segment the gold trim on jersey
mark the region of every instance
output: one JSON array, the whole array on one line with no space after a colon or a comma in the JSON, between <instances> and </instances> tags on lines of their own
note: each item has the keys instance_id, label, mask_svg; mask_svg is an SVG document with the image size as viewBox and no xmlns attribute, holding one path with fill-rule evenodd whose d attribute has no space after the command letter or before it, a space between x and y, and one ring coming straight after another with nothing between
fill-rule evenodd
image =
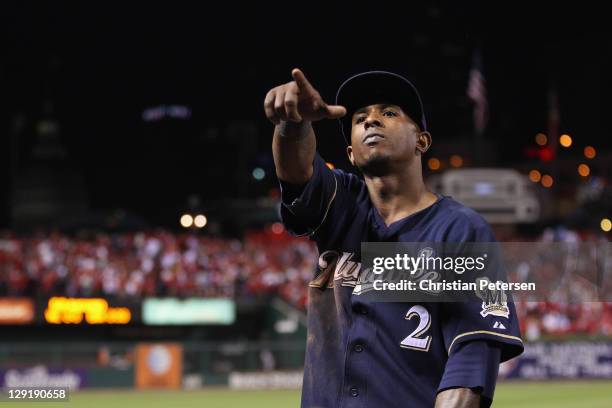
<instances>
[{"instance_id":1,"label":"gold trim on jersey","mask_svg":"<svg viewBox=\"0 0 612 408\"><path fill-rule=\"evenodd\" d=\"M314 229L312 231L309 235L310 236L314 235L319 229L322 226L326 219L332 204L335 199L337 192L338 187L338 183L337 178L334 172L332 170L332 174L334 178L335 184L335 186L333 194L330 200L322 219L321 223Z\"/></svg>"},{"instance_id":2,"label":"gold trim on jersey","mask_svg":"<svg viewBox=\"0 0 612 408\"><path fill-rule=\"evenodd\" d=\"M296 237L313 236L323 224L327 217L328 213L335 198L337 193L338 184L336 176L332 171L335 183L334 191L330 200L328 204L322 220L319 225L315 228L302 234L295 235ZM295 215L295 213L291 210L290 206L284 205L291 213Z\"/></svg>"},{"instance_id":3,"label":"gold trim on jersey","mask_svg":"<svg viewBox=\"0 0 612 408\"><path fill-rule=\"evenodd\" d=\"M475 331L463 333L456 336L451 343L449 347L448 352L450 354L452 348L456 340L463 337L470 335L481 334L487 334L518 341L522 343L523 343L522 339L516 336L513 336L505 334L499 333L483 330L478 330L480 331Z\"/></svg>"}]
</instances>

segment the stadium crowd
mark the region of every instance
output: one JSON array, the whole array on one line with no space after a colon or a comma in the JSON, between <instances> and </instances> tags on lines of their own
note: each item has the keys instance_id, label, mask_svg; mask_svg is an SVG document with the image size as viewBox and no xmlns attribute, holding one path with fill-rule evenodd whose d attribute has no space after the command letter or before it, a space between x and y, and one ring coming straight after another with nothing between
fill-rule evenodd
<instances>
[{"instance_id":1,"label":"stadium crowd","mask_svg":"<svg viewBox=\"0 0 612 408\"><path fill-rule=\"evenodd\" d=\"M62 295L76 297L104 296L111 297L185 296L216 297L278 296L297 307L305 310L307 301L307 288L317 261L317 251L312 242L303 238L294 238L277 229L247 233L243 239L226 239L193 234L177 234L165 230L117 234L96 233L90 236L71 237L60 233L37 234L23 238L6 233L0 237L0 297ZM531 300L517 299L517 308L525 336L531 340L545 335L580 333L595 335L612 335L612 302L574 302ZM551 238L545 233L539 240L543 242Z\"/></svg>"},{"instance_id":2,"label":"stadium crowd","mask_svg":"<svg viewBox=\"0 0 612 408\"><path fill-rule=\"evenodd\" d=\"M293 304L304 307L306 300L305 286L310 278L317 257L315 248L306 240L297 240L284 235L268 233L251 233L243 240L214 238L188 234L175 234L165 231L114 234L97 234L88 238L73 238L57 233L24 238L6 237L0 240L0 296L38 296L63 295L76 297L99 296L128 296L132 297L169 296L234 297L278 293Z\"/></svg>"}]
</instances>

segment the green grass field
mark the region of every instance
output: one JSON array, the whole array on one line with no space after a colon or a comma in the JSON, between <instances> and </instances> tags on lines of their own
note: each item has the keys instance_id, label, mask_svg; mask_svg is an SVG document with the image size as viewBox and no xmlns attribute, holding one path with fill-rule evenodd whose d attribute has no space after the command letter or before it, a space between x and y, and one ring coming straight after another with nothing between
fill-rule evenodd
<instances>
[{"instance_id":1,"label":"green grass field","mask_svg":"<svg viewBox=\"0 0 612 408\"><path fill-rule=\"evenodd\" d=\"M260 408L286 408L299 406L299 391L231 391L227 389L208 389L210 390L184 391L82 391L71 395L69 402L57 402L52 404L50 408L106 408L117 407L140 408L195 407L200 408L232 408L237 407ZM578 407L583 408L612 408L612 382L601 382L559 382L503 383L498 385L493 406L497 408L517 407L560 408ZM41 408L40 403L21 403L3 403L0 408L12 406L23 408L30 407Z\"/></svg>"}]
</instances>

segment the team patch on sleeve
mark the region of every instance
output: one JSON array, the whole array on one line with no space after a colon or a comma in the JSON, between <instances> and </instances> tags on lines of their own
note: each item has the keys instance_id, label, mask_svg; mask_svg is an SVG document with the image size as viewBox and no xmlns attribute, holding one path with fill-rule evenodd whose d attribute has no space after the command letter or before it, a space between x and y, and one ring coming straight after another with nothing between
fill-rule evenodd
<instances>
[{"instance_id":1,"label":"team patch on sleeve","mask_svg":"<svg viewBox=\"0 0 612 408\"><path fill-rule=\"evenodd\" d=\"M485 277L478 279L477 284L476 294L482 301L482 309L480 313L483 318L489 315L509 318L510 312L507 301L507 295L504 290L489 289L489 288L480 289L480 281L483 280L489 282L488 278Z\"/></svg>"}]
</instances>

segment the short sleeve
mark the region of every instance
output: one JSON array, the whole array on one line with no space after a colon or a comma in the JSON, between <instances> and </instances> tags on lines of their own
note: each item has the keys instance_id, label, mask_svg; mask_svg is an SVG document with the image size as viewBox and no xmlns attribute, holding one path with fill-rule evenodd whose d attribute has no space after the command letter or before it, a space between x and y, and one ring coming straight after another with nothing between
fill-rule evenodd
<instances>
[{"instance_id":1,"label":"short sleeve","mask_svg":"<svg viewBox=\"0 0 612 408\"><path fill-rule=\"evenodd\" d=\"M474 341L463 343L456 347L449 356L442 379L438 388L438 392L452 388L469 388L474 390L481 395L481 407L486 407L490 406L493 398L499 367L501 356L501 349L497 343L485 341L479 341Z\"/></svg>"},{"instance_id":2,"label":"short sleeve","mask_svg":"<svg viewBox=\"0 0 612 408\"><path fill-rule=\"evenodd\" d=\"M515 357L523 352L523 346L516 316L516 311L512 302L485 302L467 301L446 304L443 328L443 333L446 349L450 355L456 347L465 342L476 340L488 340L499 344L501 351L501 362L505 361Z\"/></svg>"},{"instance_id":3,"label":"short sleeve","mask_svg":"<svg viewBox=\"0 0 612 408\"><path fill-rule=\"evenodd\" d=\"M472 293L467 300L461 302L443 303L443 334L446 348L450 356L457 347L466 342L477 340L485 340L498 344L501 352L501 362L505 361L517 356L523 352L523 347L516 310L510 293L502 290L490 290L485 288ZM488 256L485 271L481 272L478 279L486 277L489 281L493 282L498 280L507 281L501 254L501 249L488 223L473 211L469 216L462 217L461 221L456 227L466 242L472 242L471 250L477 247L478 243L483 243L483 249Z\"/></svg>"}]
</instances>

